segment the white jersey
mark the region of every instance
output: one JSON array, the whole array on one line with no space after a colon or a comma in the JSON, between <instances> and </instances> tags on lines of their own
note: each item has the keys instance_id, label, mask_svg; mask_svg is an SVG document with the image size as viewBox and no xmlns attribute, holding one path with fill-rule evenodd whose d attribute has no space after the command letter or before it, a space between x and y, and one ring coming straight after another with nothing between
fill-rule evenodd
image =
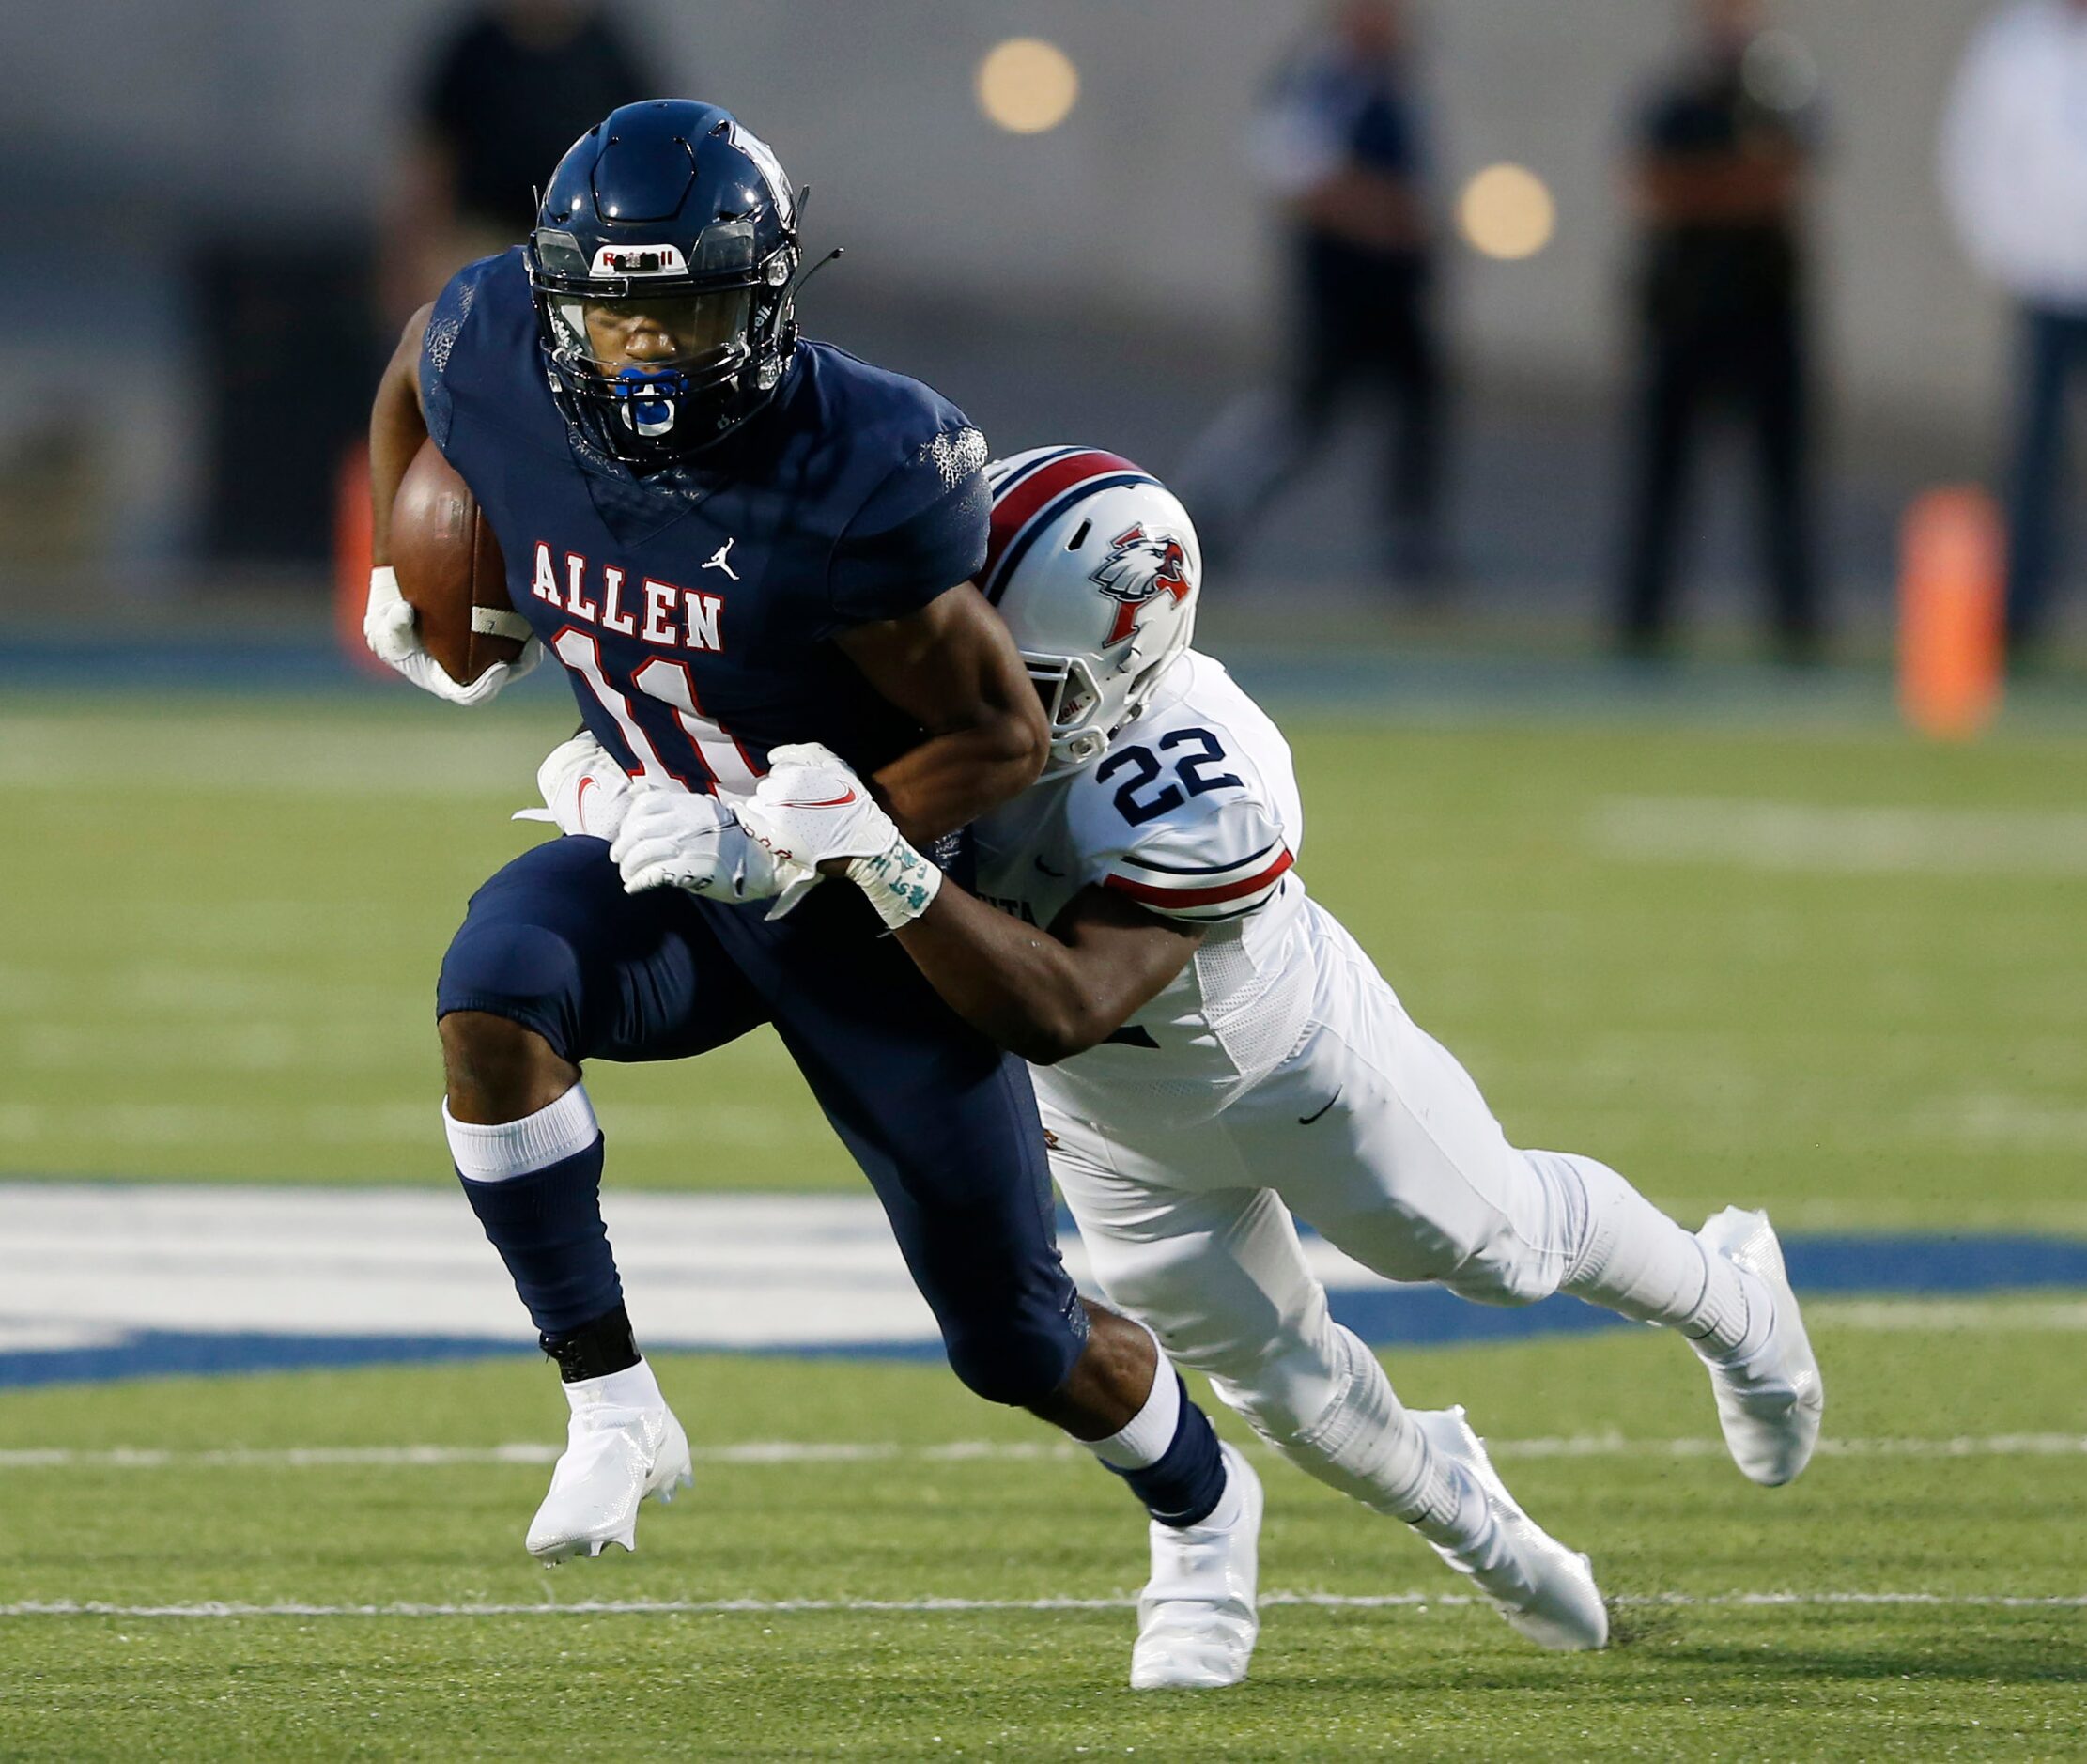
<instances>
[{"instance_id":1,"label":"white jersey","mask_svg":"<svg viewBox=\"0 0 2087 1764\"><path fill-rule=\"evenodd\" d=\"M1302 884L1291 871L1303 843L1303 813L1289 748L1279 730L1214 660L1190 650L1175 663L1147 709L1119 733L1100 763L1038 784L977 825L979 895L1044 929L1076 894L1091 885L1118 890L1155 913L1209 927L1184 971L1105 1043L1033 1075L1043 1106L1085 1119L1192 1122L1211 1119L1293 1052L1305 1036L1314 997L1314 967Z\"/></svg>"}]
</instances>

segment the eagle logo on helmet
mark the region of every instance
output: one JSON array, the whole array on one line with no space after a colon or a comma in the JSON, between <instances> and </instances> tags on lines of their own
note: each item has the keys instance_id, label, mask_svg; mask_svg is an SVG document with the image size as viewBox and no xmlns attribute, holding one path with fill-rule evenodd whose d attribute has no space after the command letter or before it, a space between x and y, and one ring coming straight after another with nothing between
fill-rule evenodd
<instances>
[{"instance_id":1,"label":"eagle logo on helmet","mask_svg":"<svg viewBox=\"0 0 2087 1764\"><path fill-rule=\"evenodd\" d=\"M1118 602L1117 615L1102 647L1113 647L1136 635L1139 611L1164 593L1179 603L1185 603L1194 591L1184 549L1179 538L1164 533L1148 534L1141 522L1114 537L1107 555L1090 576L1102 594Z\"/></svg>"}]
</instances>

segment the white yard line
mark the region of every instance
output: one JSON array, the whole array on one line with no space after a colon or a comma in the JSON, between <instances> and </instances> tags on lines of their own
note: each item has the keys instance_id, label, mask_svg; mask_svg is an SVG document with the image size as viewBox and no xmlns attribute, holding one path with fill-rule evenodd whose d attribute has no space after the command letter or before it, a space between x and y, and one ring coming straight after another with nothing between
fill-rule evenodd
<instances>
[{"instance_id":1,"label":"white yard line","mask_svg":"<svg viewBox=\"0 0 2087 1764\"><path fill-rule=\"evenodd\" d=\"M0 1449L0 1470L70 1468L144 1470L184 1468L432 1467L487 1465L549 1465L564 1448L556 1443L519 1442L489 1447L419 1445L180 1450L144 1447L74 1448L53 1447ZM851 1462L1087 1462L1085 1450L1063 1441L1032 1442L962 1441L914 1447L873 1443L761 1441L695 1447L691 1455L698 1464L717 1466ZM1927 1438L1824 1438L1816 1448L1822 1458L2087 1457L2087 1437L2049 1432ZM1488 1449L1494 1458L1535 1459L1622 1458L1721 1459L1727 1448L1712 1436L1635 1441L1615 1433L1488 1440Z\"/></svg>"},{"instance_id":2,"label":"white yard line","mask_svg":"<svg viewBox=\"0 0 2087 1764\"><path fill-rule=\"evenodd\" d=\"M1597 805L1586 820L1587 842L1599 852L1627 860L1722 865L1758 871L1804 874L2076 876L2087 874L2087 814L2067 809L1930 808L1819 805L1779 801L1678 797L1614 797Z\"/></svg>"},{"instance_id":3,"label":"white yard line","mask_svg":"<svg viewBox=\"0 0 2087 1764\"><path fill-rule=\"evenodd\" d=\"M909 1600L736 1599L703 1601L584 1601L568 1603L445 1603L323 1604L285 1602L263 1603L215 1601L153 1605L70 1600L0 1604L0 1617L72 1617L195 1619L281 1617L364 1617L388 1618L709 1615L1046 1613L1071 1611L1120 1611L1136 1607L1133 1594L1107 1597L1007 1600L935 1597ZM1609 1602L1626 1608L1928 1607L2071 1610L2087 1608L2087 1595L2023 1596L1895 1591L1755 1592L1751 1593L1622 1595ZM1363 1595L1280 1591L1260 1595L1261 1608L1403 1609L1462 1608L1486 1602L1467 1594L1417 1592Z\"/></svg>"}]
</instances>

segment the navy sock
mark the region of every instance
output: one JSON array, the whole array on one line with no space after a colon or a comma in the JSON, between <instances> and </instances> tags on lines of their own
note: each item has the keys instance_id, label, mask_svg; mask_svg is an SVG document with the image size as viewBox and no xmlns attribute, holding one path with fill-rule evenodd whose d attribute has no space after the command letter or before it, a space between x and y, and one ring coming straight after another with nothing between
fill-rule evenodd
<instances>
[{"instance_id":1,"label":"navy sock","mask_svg":"<svg viewBox=\"0 0 2087 1764\"><path fill-rule=\"evenodd\" d=\"M510 1272L518 1292L540 1332L554 1342L621 1308L623 1292L599 1210L599 1186L604 1160L604 1140L598 1134L589 1148L534 1172L497 1182L460 1181L473 1211Z\"/></svg>"},{"instance_id":2,"label":"navy sock","mask_svg":"<svg viewBox=\"0 0 2087 1764\"><path fill-rule=\"evenodd\" d=\"M641 1359L626 1308L620 1302L610 1311L566 1333L540 1332L539 1342L545 1354L558 1364L562 1383L574 1384L602 1377L635 1367Z\"/></svg>"},{"instance_id":3,"label":"navy sock","mask_svg":"<svg viewBox=\"0 0 2087 1764\"><path fill-rule=\"evenodd\" d=\"M1225 1490L1226 1474L1216 1437L1206 1416L1190 1400L1183 1385L1174 1437L1158 1462L1139 1470L1106 1466L1124 1479L1153 1518L1164 1524L1183 1527L1201 1524L1216 1507ZM1171 1370L1161 1361L1162 1376Z\"/></svg>"}]
</instances>

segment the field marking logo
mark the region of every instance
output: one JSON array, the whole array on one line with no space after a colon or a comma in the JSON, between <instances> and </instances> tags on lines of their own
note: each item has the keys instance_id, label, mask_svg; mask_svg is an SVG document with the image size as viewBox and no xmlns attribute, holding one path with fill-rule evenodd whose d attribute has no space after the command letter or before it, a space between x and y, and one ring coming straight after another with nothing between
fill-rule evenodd
<instances>
[{"instance_id":1,"label":"field marking logo","mask_svg":"<svg viewBox=\"0 0 2087 1764\"><path fill-rule=\"evenodd\" d=\"M1090 578L1102 593L1119 603L1116 618L1103 647L1111 647L1131 638L1136 633L1139 611L1164 593L1171 596L1177 603L1185 603L1195 588L1187 574L1187 560L1180 539L1165 533L1148 534L1140 522L1112 539L1110 551Z\"/></svg>"}]
</instances>

